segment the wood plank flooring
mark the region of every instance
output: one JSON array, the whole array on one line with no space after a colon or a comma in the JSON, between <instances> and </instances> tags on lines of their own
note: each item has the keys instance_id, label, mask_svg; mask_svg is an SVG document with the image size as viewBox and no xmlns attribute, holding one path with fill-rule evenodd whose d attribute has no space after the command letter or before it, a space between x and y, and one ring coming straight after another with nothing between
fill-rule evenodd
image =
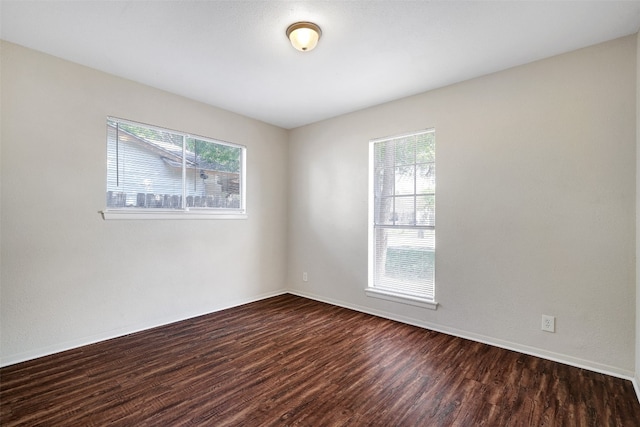
<instances>
[{"instance_id":1,"label":"wood plank flooring","mask_svg":"<svg viewBox=\"0 0 640 427\"><path fill-rule=\"evenodd\" d=\"M291 295L284 295L0 369L0 425L9 426L326 426L640 426L640 407L631 382L399 323Z\"/></svg>"}]
</instances>

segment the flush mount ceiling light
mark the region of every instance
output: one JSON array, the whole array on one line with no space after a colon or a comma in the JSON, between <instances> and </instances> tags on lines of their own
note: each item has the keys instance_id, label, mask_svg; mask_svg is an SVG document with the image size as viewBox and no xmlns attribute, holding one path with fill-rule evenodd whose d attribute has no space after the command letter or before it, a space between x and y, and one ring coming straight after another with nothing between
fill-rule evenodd
<instances>
[{"instance_id":1,"label":"flush mount ceiling light","mask_svg":"<svg viewBox=\"0 0 640 427\"><path fill-rule=\"evenodd\" d=\"M290 40L294 48L300 51L309 51L315 49L322 32L318 25L310 22L298 22L291 25L287 28L286 35Z\"/></svg>"}]
</instances>

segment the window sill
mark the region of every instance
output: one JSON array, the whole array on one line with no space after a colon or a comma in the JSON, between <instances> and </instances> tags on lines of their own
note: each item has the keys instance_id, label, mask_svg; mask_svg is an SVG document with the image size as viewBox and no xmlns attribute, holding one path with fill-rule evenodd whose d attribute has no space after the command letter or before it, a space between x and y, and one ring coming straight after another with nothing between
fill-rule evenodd
<instances>
[{"instance_id":1,"label":"window sill","mask_svg":"<svg viewBox=\"0 0 640 427\"><path fill-rule=\"evenodd\" d=\"M395 293L389 291L385 291L370 287L364 288L367 296L386 300L420 307L435 310L437 309L438 303L432 300L418 297Z\"/></svg>"},{"instance_id":2,"label":"window sill","mask_svg":"<svg viewBox=\"0 0 640 427\"><path fill-rule=\"evenodd\" d=\"M104 220L207 220L230 219L248 219L247 213L239 213L226 211L220 212L214 212L202 210L163 210L135 209L119 209L115 210L105 210L100 212Z\"/></svg>"}]
</instances>

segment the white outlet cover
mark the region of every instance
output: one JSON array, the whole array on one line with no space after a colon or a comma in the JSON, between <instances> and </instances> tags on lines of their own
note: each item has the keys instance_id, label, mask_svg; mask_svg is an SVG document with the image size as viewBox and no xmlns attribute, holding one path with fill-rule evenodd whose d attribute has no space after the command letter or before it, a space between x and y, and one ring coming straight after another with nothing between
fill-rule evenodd
<instances>
[{"instance_id":1,"label":"white outlet cover","mask_svg":"<svg viewBox=\"0 0 640 427\"><path fill-rule=\"evenodd\" d=\"M555 332L555 317L553 316L546 315L542 315L542 323L541 328L543 331L550 332Z\"/></svg>"}]
</instances>

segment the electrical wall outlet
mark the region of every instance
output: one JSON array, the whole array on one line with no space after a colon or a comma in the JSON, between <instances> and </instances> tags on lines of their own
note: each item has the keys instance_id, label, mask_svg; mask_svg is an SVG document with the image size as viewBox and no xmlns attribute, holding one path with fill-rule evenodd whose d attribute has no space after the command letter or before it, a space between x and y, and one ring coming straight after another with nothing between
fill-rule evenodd
<instances>
[{"instance_id":1,"label":"electrical wall outlet","mask_svg":"<svg viewBox=\"0 0 640 427\"><path fill-rule=\"evenodd\" d=\"M303 272L302 275L302 280L305 282L309 281L308 280L308 276L307 272Z\"/></svg>"},{"instance_id":2,"label":"electrical wall outlet","mask_svg":"<svg viewBox=\"0 0 640 427\"><path fill-rule=\"evenodd\" d=\"M542 331L550 332L554 333L555 331L555 317L553 316L546 315L542 315L542 328L541 326Z\"/></svg>"}]
</instances>

